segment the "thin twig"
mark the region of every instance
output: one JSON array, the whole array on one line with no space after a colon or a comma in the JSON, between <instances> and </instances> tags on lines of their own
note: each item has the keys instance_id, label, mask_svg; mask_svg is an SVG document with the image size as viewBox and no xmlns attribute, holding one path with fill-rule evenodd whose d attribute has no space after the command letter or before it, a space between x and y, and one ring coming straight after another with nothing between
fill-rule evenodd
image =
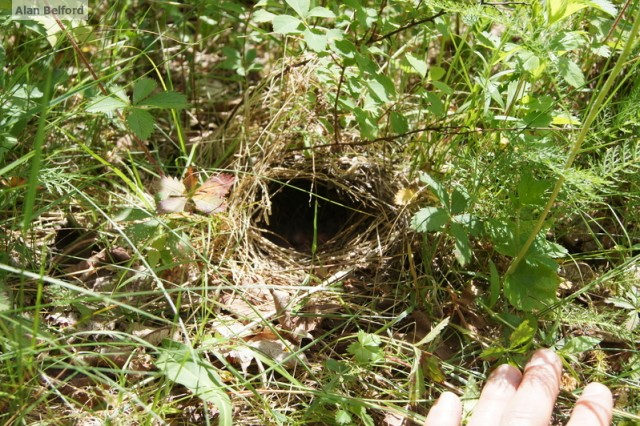
<instances>
[{"instance_id":1,"label":"thin twig","mask_svg":"<svg viewBox=\"0 0 640 426\"><path fill-rule=\"evenodd\" d=\"M404 26L399 28L375 39L371 38L367 44L371 44L379 42L385 39L389 38L398 33L406 30L415 26L428 22L432 22L439 17L446 14L446 10L441 10L441 11L430 17L425 18L418 21L414 20Z\"/></svg>"}]
</instances>

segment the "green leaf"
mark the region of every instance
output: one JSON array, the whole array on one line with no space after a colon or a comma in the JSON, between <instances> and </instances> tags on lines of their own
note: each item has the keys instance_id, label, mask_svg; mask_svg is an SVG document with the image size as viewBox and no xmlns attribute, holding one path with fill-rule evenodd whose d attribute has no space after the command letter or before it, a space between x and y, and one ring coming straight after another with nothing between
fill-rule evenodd
<instances>
[{"instance_id":1,"label":"green leaf","mask_svg":"<svg viewBox=\"0 0 640 426\"><path fill-rule=\"evenodd\" d=\"M352 419L350 415L347 411L343 410L337 410L335 416L335 420L336 424L343 425L347 425L352 424Z\"/></svg>"},{"instance_id":2,"label":"green leaf","mask_svg":"<svg viewBox=\"0 0 640 426\"><path fill-rule=\"evenodd\" d=\"M533 266L525 261L521 261L514 272L506 277L504 283L504 294L512 305L517 308L524 311L542 310L557 302L556 293L560 280L555 270L541 265Z\"/></svg>"},{"instance_id":3,"label":"green leaf","mask_svg":"<svg viewBox=\"0 0 640 426\"><path fill-rule=\"evenodd\" d=\"M91 101L89 105L86 109L87 112L92 113L109 113L122 108L123 108L129 105L126 102L118 98L113 97L109 96L98 96Z\"/></svg>"},{"instance_id":4,"label":"green leaf","mask_svg":"<svg viewBox=\"0 0 640 426\"><path fill-rule=\"evenodd\" d=\"M448 194L443 186L429 175L426 173L420 173L420 181L431 187L435 194L444 206L448 209L450 208L449 198Z\"/></svg>"},{"instance_id":5,"label":"green leaf","mask_svg":"<svg viewBox=\"0 0 640 426\"><path fill-rule=\"evenodd\" d=\"M310 0L285 0L288 5L303 19L307 17L309 11L310 5Z\"/></svg>"},{"instance_id":6,"label":"green leaf","mask_svg":"<svg viewBox=\"0 0 640 426\"><path fill-rule=\"evenodd\" d=\"M273 32L279 34L288 34L299 33L298 27L302 24L301 20L295 17L288 15L277 15L272 19Z\"/></svg>"},{"instance_id":7,"label":"green leaf","mask_svg":"<svg viewBox=\"0 0 640 426\"><path fill-rule=\"evenodd\" d=\"M578 354L590 350L600 343L602 340L601 338L586 336L578 336L570 339L560 348L559 352L563 354L571 355Z\"/></svg>"},{"instance_id":8,"label":"green leaf","mask_svg":"<svg viewBox=\"0 0 640 426\"><path fill-rule=\"evenodd\" d=\"M429 232L442 231L450 220L449 213L444 209L436 207L425 207L416 212L411 221L411 227L418 232Z\"/></svg>"},{"instance_id":9,"label":"green leaf","mask_svg":"<svg viewBox=\"0 0 640 426\"><path fill-rule=\"evenodd\" d=\"M452 222L450 228L450 234L454 239L455 247L454 254L458 262L461 266L465 266L471 260L472 254L469 239L465 230L459 223Z\"/></svg>"},{"instance_id":10,"label":"green leaf","mask_svg":"<svg viewBox=\"0 0 640 426\"><path fill-rule=\"evenodd\" d=\"M182 109L187 107L188 105L185 95L176 92L170 91L166 91L168 92L163 92L152 95L140 102L137 106L145 106L154 108L173 109Z\"/></svg>"},{"instance_id":11,"label":"green leaf","mask_svg":"<svg viewBox=\"0 0 640 426\"><path fill-rule=\"evenodd\" d=\"M404 115L399 113L393 110L390 114L390 121L392 129L395 133L399 134L403 134L407 132L409 128L408 120Z\"/></svg>"},{"instance_id":12,"label":"green leaf","mask_svg":"<svg viewBox=\"0 0 640 426\"><path fill-rule=\"evenodd\" d=\"M469 204L469 200L470 198L468 193L464 189L460 188L455 188L451 195L451 199L450 212L452 215L456 215L460 214L466 210Z\"/></svg>"},{"instance_id":13,"label":"green leaf","mask_svg":"<svg viewBox=\"0 0 640 426\"><path fill-rule=\"evenodd\" d=\"M490 279L489 293L486 304L490 309L494 306L498 299L500 294L501 285L500 278L498 271L493 261L489 260L490 276L489 281Z\"/></svg>"},{"instance_id":14,"label":"green leaf","mask_svg":"<svg viewBox=\"0 0 640 426\"><path fill-rule=\"evenodd\" d=\"M585 85L585 79L583 74L581 70L577 64L565 57L560 57L557 64L559 72L562 78L570 85L574 87L579 88Z\"/></svg>"},{"instance_id":15,"label":"green leaf","mask_svg":"<svg viewBox=\"0 0 640 426\"><path fill-rule=\"evenodd\" d=\"M551 189L552 183L546 180L536 179L528 170L522 174L517 188L518 200L523 205L534 205L541 206L546 203L545 193Z\"/></svg>"},{"instance_id":16,"label":"green leaf","mask_svg":"<svg viewBox=\"0 0 640 426\"><path fill-rule=\"evenodd\" d=\"M358 341L350 344L347 348L347 352L352 355L353 355L357 362L363 364L376 362L382 360L384 357L382 350L379 346L381 341L379 336L367 333L362 330L358 331Z\"/></svg>"},{"instance_id":17,"label":"green leaf","mask_svg":"<svg viewBox=\"0 0 640 426\"><path fill-rule=\"evenodd\" d=\"M535 334L536 330L535 324L527 320L521 322L519 326L514 330L509 337L509 350L525 350L531 342Z\"/></svg>"},{"instance_id":18,"label":"green leaf","mask_svg":"<svg viewBox=\"0 0 640 426\"><path fill-rule=\"evenodd\" d=\"M492 361L500 358L505 355L508 351L504 348L499 346L493 346L495 347L491 347L484 349L480 355L480 356L483 360L490 361Z\"/></svg>"},{"instance_id":19,"label":"green leaf","mask_svg":"<svg viewBox=\"0 0 640 426\"><path fill-rule=\"evenodd\" d=\"M257 9L253 14L252 18L254 22L259 23L271 22L276 15L263 9Z\"/></svg>"},{"instance_id":20,"label":"green leaf","mask_svg":"<svg viewBox=\"0 0 640 426\"><path fill-rule=\"evenodd\" d=\"M129 111L126 119L127 125L132 132L140 139L145 140L153 133L154 119L150 113L144 110L138 108L134 108Z\"/></svg>"},{"instance_id":21,"label":"green leaf","mask_svg":"<svg viewBox=\"0 0 640 426\"><path fill-rule=\"evenodd\" d=\"M315 7L309 11L306 18L313 17L326 18L330 19L336 17L334 13L330 10L324 7Z\"/></svg>"},{"instance_id":22,"label":"green leaf","mask_svg":"<svg viewBox=\"0 0 640 426\"><path fill-rule=\"evenodd\" d=\"M312 51L317 52L321 52L325 51L328 43L327 35L320 33L316 32L317 30L304 29L303 36L305 41L307 45Z\"/></svg>"},{"instance_id":23,"label":"green leaf","mask_svg":"<svg viewBox=\"0 0 640 426\"><path fill-rule=\"evenodd\" d=\"M159 347L160 355L156 363L157 367L169 380L184 386L204 401L212 403L216 406L219 412L219 425L232 426L232 408L230 399L225 391L225 387L214 366L198 357L187 346L177 342L171 342L168 348Z\"/></svg>"},{"instance_id":24,"label":"green leaf","mask_svg":"<svg viewBox=\"0 0 640 426\"><path fill-rule=\"evenodd\" d=\"M133 91L132 101L133 105L137 105L140 101L149 96L152 92L157 86L157 82L149 78L141 78L136 81L134 86Z\"/></svg>"},{"instance_id":25,"label":"green leaf","mask_svg":"<svg viewBox=\"0 0 640 426\"><path fill-rule=\"evenodd\" d=\"M408 52L405 57L407 61L411 66L420 76L424 78L427 74L428 68L426 61L419 59Z\"/></svg>"}]
</instances>

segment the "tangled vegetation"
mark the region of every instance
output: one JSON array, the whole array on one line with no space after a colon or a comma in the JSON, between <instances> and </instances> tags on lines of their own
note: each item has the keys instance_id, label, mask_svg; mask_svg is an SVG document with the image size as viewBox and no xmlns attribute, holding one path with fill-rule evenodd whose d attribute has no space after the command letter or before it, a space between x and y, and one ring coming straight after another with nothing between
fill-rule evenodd
<instances>
[{"instance_id":1,"label":"tangled vegetation","mask_svg":"<svg viewBox=\"0 0 640 426\"><path fill-rule=\"evenodd\" d=\"M445 389L461 395L468 412L491 368L506 361L520 366L536 347L553 347L564 360L565 374L553 424L563 424L586 382L599 381L611 387L616 401L615 422L622 425L640 424L640 86L639 1L546 0L541 2L302 0L155 2L143 0L90 2L89 21L14 20L5 9L0 22L0 422L18 425L347 424L382 425L421 424L434 400Z\"/></svg>"}]
</instances>

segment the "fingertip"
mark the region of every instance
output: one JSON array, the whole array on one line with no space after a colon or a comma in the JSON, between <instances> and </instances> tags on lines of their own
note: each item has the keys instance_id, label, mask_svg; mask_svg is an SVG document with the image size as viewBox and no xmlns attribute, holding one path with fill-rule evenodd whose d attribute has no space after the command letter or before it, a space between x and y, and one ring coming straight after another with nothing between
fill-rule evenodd
<instances>
[{"instance_id":1,"label":"fingertip","mask_svg":"<svg viewBox=\"0 0 640 426\"><path fill-rule=\"evenodd\" d=\"M424 426L459 426L462 418L462 405L458 396L451 392L445 391L440 396L429 412L426 420Z\"/></svg>"},{"instance_id":2,"label":"fingertip","mask_svg":"<svg viewBox=\"0 0 640 426\"><path fill-rule=\"evenodd\" d=\"M546 366L547 365L553 366L556 371L561 372L562 368L562 361L560 357L552 350L548 349L539 349L531 356L530 360L525 368L525 370L530 367Z\"/></svg>"},{"instance_id":3,"label":"fingertip","mask_svg":"<svg viewBox=\"0 0 640 426\"><path fill-rule=\"evenodd\" d=\"M609 388L603 384L597 383L591 383L586 386L578 400L572 412L570 420L567 426L580 426L586 424L596 426L606 426L611 424L613 408L613 397Z\"/></svg>"}]
</instances>

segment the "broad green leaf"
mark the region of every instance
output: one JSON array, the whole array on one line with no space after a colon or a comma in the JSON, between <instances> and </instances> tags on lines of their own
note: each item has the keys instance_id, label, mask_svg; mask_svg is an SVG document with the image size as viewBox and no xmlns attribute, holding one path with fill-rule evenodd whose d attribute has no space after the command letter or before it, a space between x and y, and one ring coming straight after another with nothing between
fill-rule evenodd
<instances>
[{"instance_id":1,"label":"broad green leaf","mask_svg":"<svg viewBox=\"0 0 640 426\"><path fill-rule=\"evenodd\" d=\"M552 185L550 181L535 178L530 172L524 172L521 176L517 189L518 201L523 205L536 205L541 206L547 202L545 195L546 191L550 190Z\"/></svg>"},{"instance_id":2,"label":"broad green leaf","mask_svg":"<svg viewBox=\"0 0 640 426\"><path fill-rule=\"evenodd\" d=\"M450 208L449 198L448 194L442 185L426 173L420 173L420 181L431 187L435 194L441 202L445 207Z\"/></svg>"},{"instance_id":3,"label":"broad green leaf","mask_svg":"<svg viewBox=\"0 0 640 426\"><path fill-rule=\"evenodd\" d=\"M230 399L225 390L224 385L214 366L204 360L197 358L187 346L176 342L172 342L173 347L165 348L159 348L160 355L156 363L157 367L169 380L184 386L204 401L213 403L219 411L219 425L232 426L232 408Z\"/></svg>"},{"instance_id":4,"label":"broad green leaf","mask_svg":"<svg viewBox=\"0 0 640 426\"><path fill-rule=\"evenodd\" d=\"M453 215L457 215L463 212L467 209L469 202L469 194L464 189L460 188L455 188L451 194L451 198L450 213Z\"/></svg>"},{"instance_id":5,"label":"broad green leaf","mask_svg":"<svg viewBox=\"0 0 640 426\"><path fill-rule=\"evenodd\" d=\"M441 208L435 207L425 207L416 212L411 221L412 228L418 232L434 232L443 230L446 225L450 220L450 217L447 211Z\"/></svg>"},{"instance_id":6,"label":"broad green leaf","mask_svg":"<svg viewBox=\"0 0 640 426\"><path fill-rule=\"evenodd\" d=\"M305 19L308 14L310 6L310 0L285 0L288 5L302 18Z\"/></svg>"},{"instance_id":7,"label":"broad green leaf","mask_svg":"<svg viewBox=\"0 0 640 426\"><path fill-rule=\"evenodd\" d=\"M559 58L557 64L559 72L562 78L570 85L576 88L579 88L585 85L585 79L583 74L581 70L576 63L563 56Z\"/></svg>"},{"instance_id":8,"label":"broad green leaf","mask_svg":"<svg viewBox=\"0 0 640 426\"><path fill-rule=\"evenodd\" d=\"M353 61L345 61L345 65L352 65L355 58L356 52L357 54L357 49L355 45L351 42L345 39L341 39L343 40L338 40L333 43L332 51L341 56L342 58L351 60Z\"/></svg>"},{"instance_id":9,"label":"broad green leaf","mask_svg":"<svg viewBox=\"0 0 640 426\"><path fill-rule=\"evenodd\" d=\"M372 115L372 114L360 108L353 108L353 114L355 115L358 125L361 137L366 140L371 140L376 138L378 134L378 127L377 122Z\"/></svg>"},{"instance_id":10,"label":"broad green leaf","mask_svg":"<svg viewBox=\"0 0 640 426\"><path fill-rule=\"evenodd\" d=\"M109 96L98 96L92 100L86 109L87 112L92 113L109 113L122 108L123 108L129 105L126 102L118 98L113 97Z\"/></svg>"},{"instance_id":11,"label":"broad green leaf","mask_svg":"<svg viewBox=\"0 0 640 426\"><path fill-rule=\"evenodd\" d=\"M409 128L408 120L404 115L393 110L390 114L390 121L392 129L395 133L399 134L403 134L407 132Z\"/></svg>"},{"instance_id":12,"label":"broad green leaf","mask_svg":"<svg viewBox=\"0 0 640 426\"><path fill-rule=\"evenodd\" d=\"M154 108L173 109L182 109L187 107L188 105L185 95L176 92L170 91L155 94L148 97L138 104L138 106L146 106Z\"/></svg>"},{"instance_id":13,"label":"broad green leaf","mask_svg":"<svg viewBox=\"0 0 640 426\"><path fill-rule=\"evenodd\" d=\"M305 29L303 32L303 36L305 41L307 45L312 51L317 52L321 52L325 51L328 43L327 35L318 33L313 30Z\"/></svg>"},{"instance_id":14,"label":"broad green leaf","mask_svg":"<svg viewBox=\"0 0 640 426\"><path fill-rule=\"evenodd\" d=\"M313 17L326 18L330 19L336 17L334 13L330 10L324 7L315 7L309 11L306 18Z\"/></svg>"},{"instance_id":15,"label":"broad green leaf","mask_svg":"<svg viewBox=\"0 0 640 426\"><path fill-rule=\"evenodd\" d=\"M572 355L581 353L590 350L600 343L602 340L601 338L586 336L580 336L569 339L559 351L563 354Z\"/></svg>"},{"instance_id":16,"label":"broad green leaf","mask_svg":"<svg viewBox=\"0 0 640 426\"><path fill-rule=\"evenodd\" d=\"M295 17L288 15L276 15L272 21L273 31L278 34L288 34L299 33L298 27L302 24L301 20Z\"/></svg>"},{"instance_id":17,"label":"broad green leaf","mask_svg":"<svg viewBox=\"0 0 640 426\"><path fill-rule=\"evenodd\" d=\"M425 60L419 59L408 52L405 57L407 61L411 66L421 77L425 77L428 70L428 66Z\"/></svg>"},{"instance_id":18,"label":"broad green leaf","mask_svg":"<svg viewBox=\"0 0 640 426\"><path fill-rule=\"evenodd\" d=\"M482 351L480 355L481 358L488 361L492 361L500 358L506 354L507 350L505 348L498 346L494 346L496 347L490 347Z\"/></svg>"},{"instance_id":19,"label":"broad green leaf","mask_svg":"<svg viewBox=\"0 0 640 426\"><path fill-rule=\"evenodd\" d=\"M271 22L276 15L263 9L257 9L253 14L252 18L254 22L259 23Z\"/></svg>"},{"instance_id":20,"label":"broad green leaf","mask_svg":"<svg viewBox=\"0 0 640 426\"><path fill-rule=\"evenodd\" d=\"M379 101L387 103L390 102L390 98L387 95L386 91L383 85L378 81L373 79L366 81L367 86L368 86L372 93Z\"/></svg>"},{"instance_id":21,"label":"broad green leaf","mask_svg":"<svg viewBox=\"0 0 640 426\"><path fill-rule=\"evenodd\" d=\"M130 110L126 118L127 125L132 132L140 139L145 140L153 133L154 119L150 113L144 110L137 108L135 108Z\"/></svg>"},{"instance_id":22,"label":"broad green leaf","mask_svg":"<svg viewBox=\"0 0 640 426\"><path fill-rule=\"evenodd\" d=\"M470 262L472 255L471 248L468 236L464 228L458 223L452 222L450 228L450 234L454 239L455 247L454 254L459 264L463 266Z\"/></svg>"},{"instance_id":23,"label":"broad green leaf","mask_svg":"<svg viewBox=\"0 0 640 426\"><path fill-rule=\"evenodd\" d=\"M137 105L140 101L148 97L157 86L157 82L149 78L140 78L134 84L132 100L133 105Z\"/></svg>"},{"instance_id":24,"label":"broad green leaf","mask_svg":"<svg viewBox=\"0 0 640 426\"><path fill-rule=\"evenodd\" d=\"M557 301L556 293L560 280L555 270L541 266L533 267L525 261L522 261L511 275L506 276L504 283L504 294L512 305L518 309L525 311L544 310Z\"/></svg>"},{"instance_id":25,"label":"broad green leaf","mask_svg":"<svg viewBox=\"0 0 640 426\"><path fill-rule=\"evenodd\" d=\"M445 109L444 104L440 98L437 93L431 92L427 92L425 96L429 104L427 107L428 110L437 117L443 117L445 114Z\"/></svg>"},{"instance_id":26,"label":"broad green leaf","mask_svg":"<svg viewBox=\"0 0 640 426\"><path fill-rule=\"evenodd\" d=\"M546 2L547 14L547 21L550 25L567 16L566 11L569 0L549 0Z\"/></svg>"},{"instance_id":27,"label":"broad green leaf","mask_svg":"<svg viewBox=\"0 0 640 426\"><path fill-rule=\"evenodd\" d=\"M536 332L536 328L532 322L526 320L521 322L519 326L514 330L509 337L509 350L521 350L526 348L531 342Z\"/></svg>"}]
</instances>

